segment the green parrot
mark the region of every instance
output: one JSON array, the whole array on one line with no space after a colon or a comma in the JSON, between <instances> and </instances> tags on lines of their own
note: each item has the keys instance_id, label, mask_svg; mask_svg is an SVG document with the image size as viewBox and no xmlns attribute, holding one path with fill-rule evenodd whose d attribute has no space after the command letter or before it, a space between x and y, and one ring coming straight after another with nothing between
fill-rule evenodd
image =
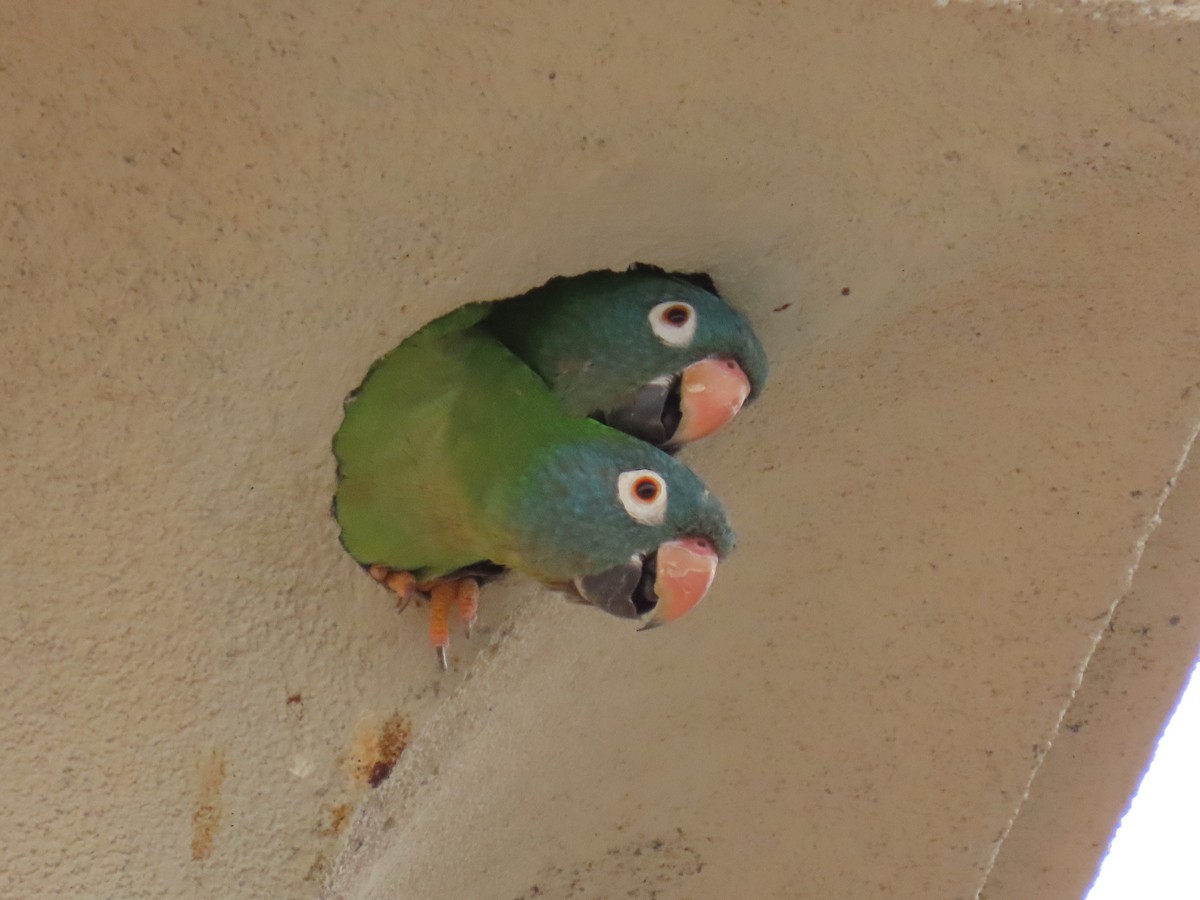
<instances>
[{"instance_id":1,"label":"green parrot","mask_svg":"<svg viewBox=\"0 0 1200 900\"><path fill-rule=\"evenodd\" d=\"M745 402L755 400L766 382L768 367L764 351L746 319L719 296L708 275L670 274L657 267L637 263L624 273L604 270L554 279L522 296L491 303L482 326L549 384L569 415L589 416L672 452L682 445L712 433L733 418Z\"/></svg>"},{"instance_id":2,"label":"green parrot","mask_svg":"<svg viewBox=\"0 0 1200 900\"><path fill-rule=\"evenodd\" d=\"M431 594L431 640L444 667L450 611L456 604L468 630L474 620L479 582L505 566L567 591L613 614L633 618L652 614L646 627L678 618L702 599L712 583L719 559L733 548L734 538L721 505L692 471L665 452L596 421L569 415L547 384L481 326L488 314L487 304L473 304L432 322L375 363L358 390L347 399L344 419L333 441L339 476L333 508L345 549L376 578L406 600L415 589Z\"/></svg>"}]
</instances>

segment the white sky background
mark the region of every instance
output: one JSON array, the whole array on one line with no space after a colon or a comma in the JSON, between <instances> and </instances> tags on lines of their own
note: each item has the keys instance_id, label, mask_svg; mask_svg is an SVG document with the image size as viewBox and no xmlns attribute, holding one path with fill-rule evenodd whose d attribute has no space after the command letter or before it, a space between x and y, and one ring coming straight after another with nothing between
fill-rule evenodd
<instances>
[{"instance_id":1,"label":"white sky background","mask_svg":"<svg viewBox=\"0 0 1200 900\"><path fill-rule=\"evenodd\" d=\"M1164 733L1128 813L1122 820L1097 879L1085 900L1197 900L1200 896L1200 680L1200 666L1197 666Z\"/></svg>"}]
</instances>

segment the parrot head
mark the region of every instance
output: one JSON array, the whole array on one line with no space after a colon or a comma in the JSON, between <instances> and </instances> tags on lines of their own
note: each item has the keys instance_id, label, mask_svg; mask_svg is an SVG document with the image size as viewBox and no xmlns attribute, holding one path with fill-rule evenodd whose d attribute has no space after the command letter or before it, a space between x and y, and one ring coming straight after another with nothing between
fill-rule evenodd
<instances>
[{"instance_id":1,"label":"parrot head","mask_svg":"<svg viewBox=\"0 0 1200 900\"><path fill-rule=\"evenodd\" d=\"M650 443L672 450L717 431L762 391L768 369L764 351L746 319L722 299L707 276L673 275L655 267L637 264L626 272L598 271L552 281L517 300L510 312L498 311L493 325L502 339L549 383L571 413L589 416Z\"/></svg>"},{"instance_id":2,"label":"parrot head","mask_svg":"<svg viewBox=\"0 0 1200 900\"><path fill-rule=\"evenodd\" d=\"M631 321L625 326L649 348L644 357L648 364L657 357L675 368L645 382L606 409L595 410L595 417L644 440L672 450L713 433L729 422L747 401L757 397L768 375L765 352L746 320L717 294L715 286L707 275L669 274L656 267L637 264L621 276L628 280L628 288L606 308L605 315L628 314L611 304L627 305L644 314L645 322Z\"/></svg>"},{"instance_id":3,"label":"parrot head","mask_svg":"<svg viewBox=\"0 0 1200 900\"><path fill-rule=\"evenodd\" d=\"M734 536L720 503L691 470L661 450L595 423L587 423L604 438L566 442L529 469L518 488L518 500L512 513L513 567L572 592L587 602L619 617L638 618L651 614L646 628L681 617L705 596L714 579L719 560L733 550Z\"/></svg>"}]
</instances>

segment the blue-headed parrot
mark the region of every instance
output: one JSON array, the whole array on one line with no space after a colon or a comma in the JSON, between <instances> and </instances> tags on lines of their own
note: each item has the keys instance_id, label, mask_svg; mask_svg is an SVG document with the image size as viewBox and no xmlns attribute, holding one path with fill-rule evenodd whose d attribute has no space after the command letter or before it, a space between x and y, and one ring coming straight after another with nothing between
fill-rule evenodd
<instances>
[{"instance_id":1,"label":"blue-headed parrot","mask_svg":"<svg viewBox=\"0 0 1200 900\"><path fill-rule=\"evenodd\" d=\"M444 667L450 609L457 605L468 630L473 623L480 580L504 566L575 594L581 599L620 617L650 617L646 627L680 617L702 599L712 583L719 559L733 549L734 537L720 503L690 469L663 451L594 420L569 414L549 385L482 326L488 316L488 304L473 304L432 322L375 363L346 403L344 419L332 442L339 470L333 509L345 549L378 580L406 599L416 589L431 595L431 640Z\"/></svg>"},{"instance_id":2,"label":"blue-headed parrot","mask_svg":"<svg viewBox=\"0 0 1200 900\"><path fill-rule=\"evenodd\" d=\"M746 319L719 296L708 275L670 274L657 267L637 263L625 272L601 270L553 280L520 296L487 304L487 314L480 324L548 383L569 414L591 417L670 451L719 429L762 390L769 371L764 351Z\"/></svg>"}]
</instances>

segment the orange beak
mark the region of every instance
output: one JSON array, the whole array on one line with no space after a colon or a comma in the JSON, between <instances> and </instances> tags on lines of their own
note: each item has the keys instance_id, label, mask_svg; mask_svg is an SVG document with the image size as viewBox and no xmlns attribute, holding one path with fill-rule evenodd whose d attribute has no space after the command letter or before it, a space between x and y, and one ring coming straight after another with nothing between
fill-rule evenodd
<instances>
[{"instance_id":1,"label":"orange beak","mask_svg":"<svg viewBox=\"0 0 1200 900\"><path fill-rule=\"evenodd\" d=\"M718 563L718 556L711 543L703 538L688 537L662 543L657 551L657 568L654 590L658 600L653 617L644 625L642 630L672 621L684 615L702 600L714 580Z\"/></svg>"},{"instance_id":2,"label":"orange beak","mask_svg":"<svg viewBox=\"0 0 1200 900\"><path fill-rule=\"evenodd\" d=\"M680 421L673 438L673 443L680 444L696 440L715 432L735 417L751 392L751 386L748 378L736 361L726 357L711 357L692 364L683 370L680 389Z\"/></svg>"}]
</instances>

